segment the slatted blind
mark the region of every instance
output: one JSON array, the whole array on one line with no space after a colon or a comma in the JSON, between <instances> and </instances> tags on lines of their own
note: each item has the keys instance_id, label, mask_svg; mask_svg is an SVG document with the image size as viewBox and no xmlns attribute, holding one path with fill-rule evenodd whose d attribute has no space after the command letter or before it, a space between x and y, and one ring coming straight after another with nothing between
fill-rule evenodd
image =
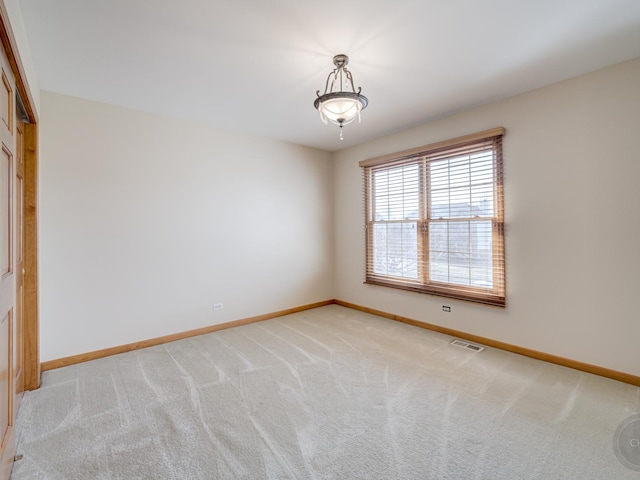
<instances>
[{"instance_id":1,"label":"slatted blind","mask_svg":"<svg viewBox=\"0 0 640 480\"><path fill-rule=\"evenodd\" d=\"M502 137L505 129L499 128L399 153L361 162L364 175L364 194L366 217L366 248L365 283L381 285L501 306L505 305L504 225L502 176Z\"/></svg>"}]
</instances>

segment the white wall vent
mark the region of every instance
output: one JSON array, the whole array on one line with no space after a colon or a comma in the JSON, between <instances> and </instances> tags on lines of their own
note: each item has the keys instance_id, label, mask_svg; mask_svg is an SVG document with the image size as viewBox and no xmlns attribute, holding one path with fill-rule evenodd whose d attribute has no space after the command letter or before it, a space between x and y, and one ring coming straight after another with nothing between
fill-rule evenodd
<instances>
[{"instance_id":1,"label":"white wall vent","mask_svg":"<svg viewBox=\"0 0 640 480\"><path fill-rule=\"evenodd\" d=\"M459 339L455 339L450 343L453 345L463 348L478 352L484 350L484 347L474 344L469 343L465 341Z\"/></svg>"}]
</instances>

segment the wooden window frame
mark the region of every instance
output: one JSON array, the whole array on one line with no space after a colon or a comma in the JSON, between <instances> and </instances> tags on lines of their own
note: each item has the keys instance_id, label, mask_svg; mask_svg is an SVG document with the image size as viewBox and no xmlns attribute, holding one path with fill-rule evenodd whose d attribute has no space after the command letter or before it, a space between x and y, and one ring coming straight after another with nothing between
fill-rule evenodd
<instances>
[{"instance_id":1,"label":"wooden window frame","mask_svg":"<svg viewBox=\"0 0 640 480\"><path fill-rule=\"evenodd\" d=\"M502 141L505 132L504 128L500 127L465 136L363 161L359 164L363 169L363 179L365 210L365 283L504 307L506 303L505 254L504 249L504 207ZM463 217L431 218L429 193L431 162L454 157L460 152L469 152L476 148L485 151L491 150L493 161L493 215L480 217L476 216ZM430 224L445 222L450 225L459 222L466 222L470 227L476 221L491 222L492 287L487 288L433 280L429 278L429 234ZM389 169L418 164L419 172L419 213L417 218L394 220L381 220L374 218L374 174ZM417 271L417 279L382 273L374 271L374 225L388 225L394 223L412 223L416 225Z\"/></svg>"}]
</instances>

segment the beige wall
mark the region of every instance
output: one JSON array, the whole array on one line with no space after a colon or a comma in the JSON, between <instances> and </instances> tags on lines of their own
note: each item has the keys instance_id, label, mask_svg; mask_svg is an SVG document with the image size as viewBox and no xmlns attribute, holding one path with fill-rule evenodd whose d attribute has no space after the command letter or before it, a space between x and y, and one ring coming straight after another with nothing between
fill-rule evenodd
<instances>
[{"instance_id":1,"label":"beige wall","mask_svg":"<svg viewBox=\"0 0 640 480\"><path fill-rule=\"evenodd\" d=\"M640 376L640 308L640 154L640 59L628 62L411 129L334 154L335 223L335 286L338 299L517 345ZM507 279L507 307L503 309L363 284L363 211L360 160L498 126L508 129L504 141L504 163ZM442 312L442 305L451 305L452 313Z\"/></svg>"},{"instance_id":2,"label":"beige wall","mask_svg":"<svg viewBox=\"0 0 640 480\"><path fill-rule=\"evenodd\" d=\"M640 376L640 323L636 305L640 287L640 215L640 161L636 152L640 149L640 63L638 59L408 130L333 154L265 139L223 132L216 129L42 91L41 156L41 303L42 357L43 361L332 298L338 299ZM507 302L505 309L363 285L363 222L360 160L497 126L504 126ZM213 313L212 304L223 301L225 309ZM452 313L442 313L442 305L452 305Z\"/></svg>"},{"instance_id":3,"label":"beige wall","mask_svg":"<svg viewBox=\"0 0 640 480\"><path fill-rule=\"evenodd\" d=\"M267 139L228 133L209 127L42 91L40 177L41 313L41 357L44 361L243 318L333 298L332 277L332 167L330 153ZM224 302L224 309L213 312L213 303Z\"/></svg>"}]
</instances>

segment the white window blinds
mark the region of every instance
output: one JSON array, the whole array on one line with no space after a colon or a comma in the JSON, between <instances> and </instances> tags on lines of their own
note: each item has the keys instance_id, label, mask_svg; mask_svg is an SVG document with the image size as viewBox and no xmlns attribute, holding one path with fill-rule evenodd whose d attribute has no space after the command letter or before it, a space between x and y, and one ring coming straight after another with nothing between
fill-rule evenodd
<instances>
[{"instance_id":1,"label":"white window blinds","mask_svg":"<svg viewBox=\"0 0 640 480\"><path fill-rule=\"evenodd\" d=\"M381 285L497 305L505 306L504 236L502 177L502 137L505 129L500 128L396 154L361 162L364 174L366 217L366 283Z\"/></svg>"}]
</instances>

